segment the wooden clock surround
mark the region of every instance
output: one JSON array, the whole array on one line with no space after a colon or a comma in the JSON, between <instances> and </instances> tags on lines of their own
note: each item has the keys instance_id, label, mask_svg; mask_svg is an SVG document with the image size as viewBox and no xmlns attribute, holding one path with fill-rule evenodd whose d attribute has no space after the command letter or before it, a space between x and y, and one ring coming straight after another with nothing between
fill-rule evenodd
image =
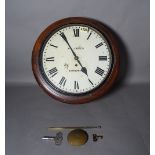
<instances>
[{"instance_id":1,"label":"wooden clock surround","mask_svg":"<svg viewBox=\"0 0 155 155\"><path fill-rule=\"evenodd\" d=\"M117 42L109 28L102 23L96 20L90 18L80 17L68 17L70 18L65 18L54 23L47 27L40 35L36 41L36 42L33 49L32 56L32 69L37 82L38 82L39 86L42 87L45 92L54 98L62 102L68 103L71 104L80 104L89 102L94 100L104 95L111 88L113 84L116 80L118 76L120 63L120 59L118 46ZM92 27L98 30L107 40L110 46L113 58L113 61L112 68L107 77L105 81L97 88L84 95L74 96L65 95L51 88L51 87L46 81L43 77L39 67L39 57L42 46L47 38L51 33L52 32L61 27L69 24L84 24Z\"/></svg>"}]
</instances>

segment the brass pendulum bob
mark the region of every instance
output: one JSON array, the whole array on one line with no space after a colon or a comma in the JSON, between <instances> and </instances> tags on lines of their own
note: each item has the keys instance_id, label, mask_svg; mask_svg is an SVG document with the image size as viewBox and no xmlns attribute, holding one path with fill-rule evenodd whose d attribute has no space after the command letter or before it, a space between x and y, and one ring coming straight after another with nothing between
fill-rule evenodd
<instances>
[{"instance_id":1,"label":"brass pendulum bob","mask_svg":"<svg viewBox=\"0 0 155 155\"><path fill-rule=\"evenodd\" d=\"M88 133L85 131L81 129L77 129L73 130L68 134L67 139L69 144L75 146L80 146L85 144L88 140Z\"/></svg>"}]
</instances>

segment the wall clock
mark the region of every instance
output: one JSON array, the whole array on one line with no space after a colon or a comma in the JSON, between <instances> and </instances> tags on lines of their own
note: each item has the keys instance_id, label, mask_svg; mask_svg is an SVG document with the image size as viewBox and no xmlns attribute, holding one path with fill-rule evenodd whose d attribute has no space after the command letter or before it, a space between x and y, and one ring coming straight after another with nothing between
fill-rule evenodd
<instances>
[{"instance_id":1,"label":"wall clock","mask_svg":"<svg viewBox=\"0 0 155 155\"><path fill-rule=\"evenodd\" d=\"M117 43L113 36L112 32L104 25L100 22L96 20L88 18L80 17L70 17L57 21L46 28L41 34L38 38L34 46L32 54L32 69L35 77L38 83L49 95L58 100L62 102L74 104L79 104L88 102L98 98L104 95L111 87L116 79L118 75L119 67L119 53Z\"/></svg>"}]
</instances>

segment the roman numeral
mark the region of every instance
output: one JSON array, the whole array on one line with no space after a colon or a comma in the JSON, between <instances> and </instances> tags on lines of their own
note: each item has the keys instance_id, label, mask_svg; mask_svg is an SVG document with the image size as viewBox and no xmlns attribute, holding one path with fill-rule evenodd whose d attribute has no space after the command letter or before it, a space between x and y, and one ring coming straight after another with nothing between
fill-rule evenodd
<instances>
[{"instance_id":1,"label":"roman numeral","mask_svg":"<svg viewBox=\"0 0 155 155\"><path fill-rule=\"evenodd\" d=\"M52 77L56 75L58 72L57 68L55 67L53 68L50 70L49 69L49 74L53 76Z\"/></svg>"},{"instance_id":2,"label":"roman numeral","mask_svg":"<svg viewBox=\"0 0 155 155\"><path fill-rule=\"evenodd\" d=\"M89 79L88 79L91 84L93 85L92 81Z\"/></svg>"},{"instance_id":3,"label":"roman numeral","mask_svg":"<svg viewBox=\"0 0 155 155\"><path fill-rule=\"evenodd\" d=\"M107 56L99 56L99 61L106 61L107 60Z\"/></svg>"},{"instance_id":4,"label":"roman numeral","mask_svg":"<svg viewBox=\"0 0 155 155\"><path fill-rule=\"evenodd\" d=\"M65 86L66 82L67 81L65 77L62 77L59 83L61 85Z\"/></svg>"},{"instance_id":5,"label":"roman numeral","mask_svg":"<svg viewBox=\"0 0 155 155\"><path fill-rule=\"evenodd\" d=\"M49 57L45 59L47 60L45 61L54 61L54 57Z\"/></svg>"},{"instance_id":6,"label":"roman numeral","mask_svg":"<svg viewBox=\"0 0 155 155\"><path fill-rule=\"evenodd\" d=\"M89 39L92 33L91 32L87 38L87 41Z\"/></svg>"},{"instance_id":7,"label":"roman numeral","mask_svg":"<svg viewBox=\"0 0 155 155\"><path fill-rule=\"evenodd\" d=\"M96 73L101 76L102 76L104 72L105 71L100 68L98 66L96 70L95 69L95 73Z\"/></svg>"},{"instance_id":8,"label":"roman numeral","mask_svg":"<svg viewBox=\"0 0 155 155\"><path fill-rule=\"evenodd\" d=\"M103 45L102 41L101 43L98 44L94 47L98 48Z\"/></svg>"},{"instance_id":9,"label":"roman numeral","mask_svg":"<svg viewBox=\"0 0 155 155\"><path fill-rule=\"evenodd\" d=\"M74 81L74 89L79 89L79 85L77 81Z\"/></svg>"},{"instance_id":10,"label":"roman numeral","mask_svg":"<svg viewBox=\"0 0 155 155\"><path fill-rule=\"evenodd\" d=\"M79 37L79 29L73 29L74 33L75 38L76 37Z\"/></svg>"},{"instance_id":11,"label":"roman numeral","mask_svg":"<svg viewBox=\"0 0 155 155\"><path fill-rule=\"evenodd\" d=\"M49 45L56 48L57 48L59 47L52 44Z\"/></svg>"}]
</instances>

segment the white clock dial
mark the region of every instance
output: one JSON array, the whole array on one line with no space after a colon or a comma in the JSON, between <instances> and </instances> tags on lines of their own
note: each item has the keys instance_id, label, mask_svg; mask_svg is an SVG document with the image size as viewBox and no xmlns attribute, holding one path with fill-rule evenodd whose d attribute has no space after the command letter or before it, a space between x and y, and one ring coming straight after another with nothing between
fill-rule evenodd
<instances>
[{"instance_id":1,"label":"white clock dial","mask_svg":"<svg viewBox=\"0 0 155 155\"><path fill-rule=\"evenodd\" d=\"M112 56L110 48L108 42L100 32L90 26L77 24L76 26L71 24L60 28L50 35L50 36L46 41L42 50L41 59L41 66L45 77L48 82L56 89L65 93L80 94L88 92L93 90L106 80L112 66Z\"/></svg>"}]
</instances>

